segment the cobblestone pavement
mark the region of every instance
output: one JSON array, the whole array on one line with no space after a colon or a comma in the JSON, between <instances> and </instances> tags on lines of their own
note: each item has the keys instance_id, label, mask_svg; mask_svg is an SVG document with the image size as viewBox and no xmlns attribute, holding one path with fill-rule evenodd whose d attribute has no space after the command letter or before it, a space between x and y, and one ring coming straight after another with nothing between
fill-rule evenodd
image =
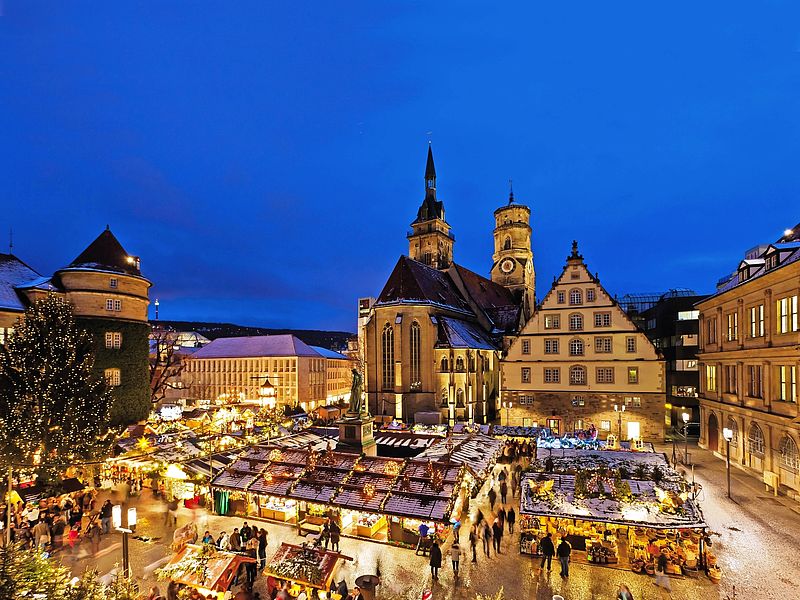
<instances>
[{"instance_id":1,"label":"cobblestone pavement","mask_svg":"<svg viewBox=\"0 0 800 600\"><path fill-rule=\"evenodd\" d=\"M432 581L427 557L415 556L413 551L361 540L342 538L341 551L355 559L340 569L336 580L344 578L351 588L356 575L374 573L377 558L381 562L382 581L377 597L419 599L424 589L431 589L435 600L472 599L478 594L493 594L502 586L508 600L550 600L556 593L567 599L615 599L618 584L627 583L637 600L725 598L735 584L738 598L797 598L794 581L800 576L800 558L796 557L800 541L800 505L783 498L774 500L757 481L742 473L734 472L732 480L736 502L730 502L725 496L725 463L694 447L691 456L696 463L695 478L703 487L701 500L706 520L715 532L714 543L724 575L723 583L717 587L702 574L691 577L672 577L672 593L656 587L650 577L614 568L576 564L571 565L569 579L561 580L555 563L552 572L540 572L537 561L518 552L518 534L504 537L501 555L487 558L479 552L477 562L462 561L460 577L455 578L445 549L440 581ZM139 508L137 535L158 538L148 542L132 539L130 543L131 565L143 588L157 583L147 567L168 556L172 530L164 525L163 504L145 494L129 502ZM98 557L62 558L76 573L91 567L106 575L121 559L120 534L113 533L104 537ZM206 511L180 508L178 526L195 519L200 533L207 529L215 535L242 525L242 519L211 515ZM296 543L301 540L294 527L251 520L269 531L268 558L282 541ZM481 508L488 514L484 493L472 505L472 509ZM256 588L265 598L263 577L257 579ZM462 536L463 548L468 551L466 526Z\"/></svg>"}]
</instances>

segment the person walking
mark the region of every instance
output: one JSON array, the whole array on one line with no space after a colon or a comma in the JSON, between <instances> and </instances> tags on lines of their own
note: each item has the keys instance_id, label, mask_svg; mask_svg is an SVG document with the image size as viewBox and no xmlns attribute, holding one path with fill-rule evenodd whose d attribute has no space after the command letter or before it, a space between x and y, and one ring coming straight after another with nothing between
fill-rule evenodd
<instances>
[{"instance_id":1,"label":"person walking","mask_svg":"<svg viewBox=\"0 0 800 600\"><path fill-rule=\"evenodd\" d=\"M323 543L326 550L328 549L328 545L330 541L330 520L327 518L323 524L323 527L321 533L321 540Z\"/></svg>"},{"instance_id":2,"label":"person walking","mask_svg":"<svg viewBox=\"0 0 800 600\"><path fill-rule=\"evenodd\" d=\"M429 563L431 570L433 580L438 580L438 572L441 567L442 557L442 553L437 541L434 540L431 547L430 552L430 558Z\"/></svg>"},{"instance_id":3,"label":"person walking","mask_svg":"<svg viewBox=\"0 0 800 600\"><path fill-rule=\"evenodd\" d=\"M657 559L656 571L656 575L654 583L657 586L662 587L668 591L671 591L671 586L669 578L666 572L667 564L667 557L665 551L663 548Z\"/></svg>"},{"instance_id":4,"label":"person walking","mask_svg":"<svg viewBox=\"0 0 800 600\"><path fill-rule=\"evenodd\" d=\"M454 573L456 577L458 576L460 560L461 556L461 549L457 539L456 539L452 545L450 549L450 555Z\"/></svg>"},{"instance_id":5,"label":"person walking","mask_svg":"<svg viewBox=\"0 0 800 600\"><path fill-rule=\"evenodd\" d=\"M340 527L336 521L332 521L330 528L331 550L339 552L339 547L341 531Z\"/></svg>"},{"instance_id":6,"label":"person walking","mask_svg":"<svg viewBox=\"0 0 800 600\"><path fill-rule=\"evenodd\" d=\"M620 584L617 595L617 600L633 600L633 596L628 586L624 584Z\"/></svg>"},{"instance_id":7,"label":"person walking","mask_svg":"<svg viewBox=\"0 0 800 600\"><path fill-rule=\"evenodd\" d=\"M234 529L229 539L230 550L234 552L241 552L242 547L241 540L238 527Z\"/></svg>"},{"instance_id":8,"label":"person walking","mask_svg":"<svg viewBox=\"0 0 800 600\"><path fill-rule=\"evenodd\" d=\"M268 533L265 529L261 528L259 531L257 539L258 539L258 566L259 570L263 570L266 565L266 557L268 542Z\"/></svg>"},{"instance_id":9,"label":"person walking","mask_svg":"<svg viewBox=\"0 0 800 600\"><path fill-rule=\"evenodd\" d=\"M540 569L544 568L546 561L547 565L547 570L550 571L551 567L552 559L555 554L555 548L549 532L542 539L540 543L540 551L542 555L542 559Z\"/></svg>"},{"instance_id":10,"label":"person walking","mask_svg":"<svg viewBox=\"0 0 800 600\"><path fill-rule=\"evenodd\" d=\"M565 578L569 576L569 559L571 551L571 547L563 535L561 541L557 549L557 554L561 567L561 577Z\"/></svg>"},{"instance_id":11,"label":"person walking","mask_svg":"<svg viewBox=\"0 0 800 600\"><path fill-rule=\"evenodd\" d=\"M514 509L512 505L508 510L506 518L508 524L508 528L509 534L513 534L514 530L514 526L516 521L516 514Z\"/></svg>"},{"instance_id":12,"label":"person walking","mask_svg":"<svg viewBox=\"0 0 800 600\"><path fill-rule=\"evenodd\" d=\"M492 538L494 542L494 546L496 554L500 554L502 552L500 551L503 532L503 527L500 522L499 518L496 518L492 526Z\"/></svg>"},{"instance_id":13,"label":"person walking","mask_svg":"<svg viewBox=\"0 0 800 600\"><path fill-rule=\"evenodd\" d=\"M500 506L497 516L501 529L505 528L506 512L503 506Z\"/></svg>"},{"instance_id":14,"label":"person walking","mask_svg":"<svg viewBox=\"0 0 800 600\"><path fill-rule=\"evenodd\" d=\"M484 521L483 530L483 534L482 538L484 551L487 557L490 557L490 548L492 544L492 529L488 522L489 521Z\"/></svg>"},{"instance_id":15,"label":"person walking","mask_svg":"<svg viewBox=\"0 0 800 600\"><path fill-rule=\"evenodd\" d=\"M113 506L110 500L107 499L101 508L100 513L101 520L102 526L102 533L107 535L110 531L110 528L112 516L112 512Z\"/></svg>"},{"instance_id":16,"label":"person walking","mask_svg":"<svg viewBox=\"0 0 800 600\"><path fill-rule=\"evenodd\" d=\"M502 505L507 503L507 498L508 486L507 482L504 479L500 484L500 495Z\"/></svg>"},{"instance_id":17,"label":"person walking","mask_svg":"<svg viewBox=\"0 0 800 600\"><path fill-rule=\"evenodd\" d=\"M497 494L494 489L494 487L491 487L488 492L487 494L490 504L490 510L494 511L493 510L493 508L497 498Z\"/></svg>"},{"instance_id":18,"label":"person walking","mask_svg":"<svg viewBox=\"0 0 800 600\"><path fill-rule=\"evenodd\" d=\"M96 522L91 525L88 533L88 537L90 542L91 548L92 556L96 556L99 551L99 548L101 536L101 530Z\"/></svg>"},{"instance_id":19,"label":"person walking","mask_svg":"<svg viewBox=\"0 0 800 600\"><path fill-rule=\"evenodd\" d=\"M470 562L477 563L476 556L476 549L479 536L478 537L477 526L470 527L469 541L472 552L472 561Z\"/></svg>"}]
</instances>

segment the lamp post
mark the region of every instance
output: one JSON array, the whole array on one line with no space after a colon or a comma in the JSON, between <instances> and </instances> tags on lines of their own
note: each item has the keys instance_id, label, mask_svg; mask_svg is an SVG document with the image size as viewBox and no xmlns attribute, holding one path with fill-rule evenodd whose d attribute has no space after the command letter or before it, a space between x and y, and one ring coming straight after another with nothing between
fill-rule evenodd
<instances>
[{"instance_id":1,"label":"lamp post","mask_svg":"<svg viewBox=\"0 0 800 600\"><path fill-rule=\"evenodd\" d=\"M510 401L506 402L505 400L502 404L503 407L506 411L506 427L510 426L510 419L509 412L513 405L514 404Z\"/></svg>"},{"instance_id":2,"label":"lamp post","mask_svg":"<svg viewBox=\"0 0 800 600\"><path fill-rule=\"evenodd\" d=\"M113 527L123 535L122 545L123 557L123 572L126 578L131 576L129 556L129 534L135 530L137 520L136 507L129 508L127 512L128 528L122 528L122 509L121 505L114 505L112 508L112 521Z\"/></svg>"},{"instance_id":3,"label":"lamp post","mask_svg":"<svg viewBox=\"0 0 800 600\"><path fill-rule=\"evenodd\" d=\"M622 416L626 409L626 407L624 404L620 405L614 404L614 411L618 413L618 440L620 444L622 440L621 428Z\"/></svg>"},{"instance_id":4,"label":"lamp post","mask_svg":"<svg viewBox=\"0 0 800 600\"><path fill-rule=\"evenodd\" d=\"M687 412L682 412L682 418L684 425L685 450L684 463L685 465L688 464L688 423L691 415Z\"/></svg>"},{"instance_id":5,"label":"lamp post","mask_svg":"<svg viewBox=\"0 0 800 600\"><path fill-rule=\"evenodd\" d=\"M731 499L730 463L730 444L733 438L733 433L732 429L728 428L723 428L723 436L726 442L726 460L727 482L727 497Z\"/></svg>"}]
</instances>

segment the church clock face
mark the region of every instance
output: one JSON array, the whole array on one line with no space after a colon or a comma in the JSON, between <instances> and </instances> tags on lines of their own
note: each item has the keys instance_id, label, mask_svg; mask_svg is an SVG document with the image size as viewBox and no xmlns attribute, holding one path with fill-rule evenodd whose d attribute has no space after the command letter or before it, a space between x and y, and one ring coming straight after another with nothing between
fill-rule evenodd
<instances>
[{"instance_id":1,"label":"church clock face","mask_svg":"<svg viewBox=\"0 0 800 600\"><path fill-rule=\"evenodd\" d=\"M505 274L509 274L514 270L515 266L514 260L509 258L505 258L500 264L500 270Z\"/></svg>"}]
</instances>

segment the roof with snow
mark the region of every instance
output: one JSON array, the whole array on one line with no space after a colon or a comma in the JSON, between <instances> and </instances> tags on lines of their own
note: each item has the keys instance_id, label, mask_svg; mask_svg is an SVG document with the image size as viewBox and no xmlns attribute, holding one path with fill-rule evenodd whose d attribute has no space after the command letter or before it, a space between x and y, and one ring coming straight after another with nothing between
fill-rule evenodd
<instances>
[{"instance_id":1,"label":"roof with snow","mask_svg":"<svg viewBox=\"0 0 800 600\"><path fill-rule=\"evenodd\" d=\"M194 353L193 357L202 359L211 358L234 358L294 356L319 357L320 353L291 334L280 334L278 335L234 337L228 338L217 338Z\"/></svg>"},{"instance_id":2,"label":"roof with snow","mask_svg":"<svg viewBox=\"0 0 800 600\"><path fill-rule=\"evenodd\" d=\"M0 253L0 309L23 312L26 306L16 289L21 285L41 278L40 274L12 254Z\"/></svg>"},{"instance_id":3,"label":"roof with snow","mask_svg":"<svg viewBox=\"0 0 800 600\"><path fill-rule=\"evenodd\" d=\"M348 357L342 354L322 347L316 346L309 346L319 354L324 357L330 359L345 360L349 360Z\"/></svg>"},{"instance_id":4,"label":"roof with snow","mask_svg":"<svg viewBox=\"0 0 800 600\"><path fill-rule=\"evenodd\" d=\"M477 349L496 350L496 347L479 325L459 319L447 317L439 317L439 336L438 345L453 348L464 348Z\"/></svg>"}]
</instances>

